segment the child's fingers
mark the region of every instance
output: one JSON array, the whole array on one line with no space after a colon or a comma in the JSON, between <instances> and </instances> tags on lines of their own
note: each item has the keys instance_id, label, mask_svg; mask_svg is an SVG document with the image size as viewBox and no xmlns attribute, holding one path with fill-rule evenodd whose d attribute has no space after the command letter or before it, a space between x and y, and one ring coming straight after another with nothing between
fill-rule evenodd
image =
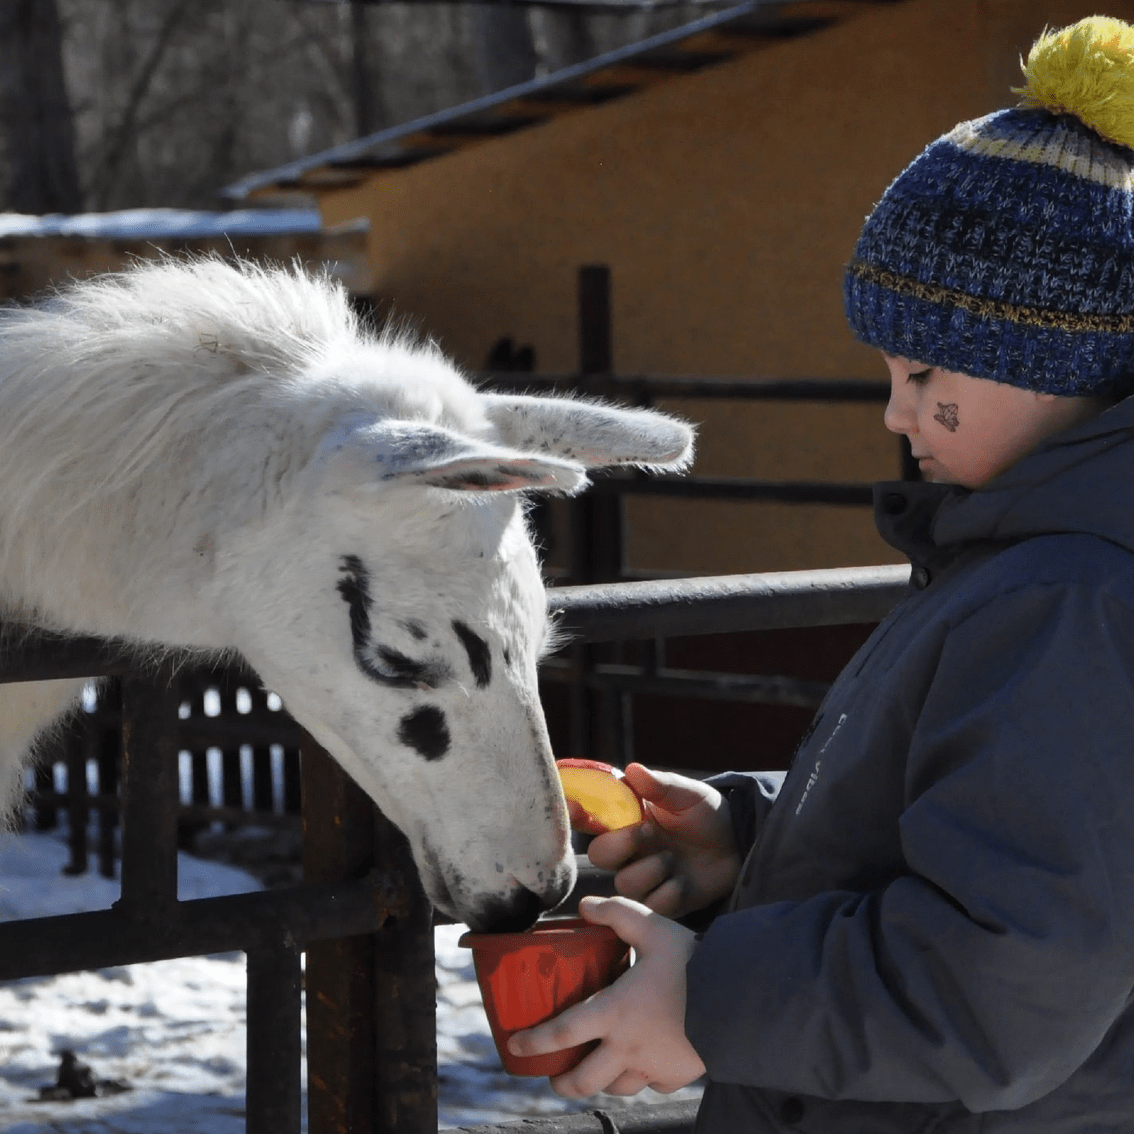
<instances>
[{"instance_id":1,"label":"child's fingers","mask_svg":"<svg viewBox=\"0 0 1134 1134\"><path fill-rule=\"evenodd\" d=\"M679 879L671 876L667 878L656 888L647 895L642 901L649 909L658 914L668 918L674 919L689 911L685 910L685 888Z\"/></svg>"},{"instance_id":2,"label":"child's fingers","mask_svg":"<svg viewBox=\"0 0 1134 1134\"><path fill-rule=\"evenodd\" d=\"M672 868L669 855L655 854L637 860L619 870L614 878L615 890L622 896L635 900L645 902L646 898L670 877Z\"/></svg>"},{"instance_id":3,"label":"child's fingers","mask_svg":"<svg viewBox=\"0 0 1134 1134\"><path fill-rule=\"evenodd\" d=\"M553 1019L529 1029L515 1033L508 1041L508 1049L516 1056L529 1056L542 1055L568 1048L599 1038L603 1035L603 1029L600 1025L600 1013L592 1005L591 1000L567 1009Z\"/></svg>"},{"instance_id":4,"label":"child's fingers","mask_svg":"<svg viewBox=\"0 0 1134 1134\"><path fill-rule=\"evenodd\" d=\"M606 898L588 897L581 898L578 908L581 916L592 923L606 925L613 929L619 938L639 951L650 944L655 917L651 910L643 904L622 896ZM600 993L586 1004L593 1004L596 998L604 995Z\"/></svg>"},{"instance_id":5,"label":"child's fingers","mask_svg":"<svg viewBox=\"0 0 1134 1134\"><path fill-rule=\"evenodd\" d=\"M605 1090L625 1072L624 1063L608 1043L602 1043L599 1047L585 1057L576 1067L560 1076L551 1079L551 1087L561 1096L569 1098L585 1098Z\"/></svg>"},{"instance_id":6,"label":"child's fingers","mask_svg":"<svg viewBox=\"0 0 1134 1134\"><path fill-rule=\"evenodd\" d=\"M587 853L592 863L602 869L617 870L624 864L653 850L656 845L656 831L650 823L642 823L604 833L595 837L588 846Z\"/></svg>"},{"instance_id":7,"label":"child's fingers","mask_svg":"<svg viewBox=\"0 0 1134 1134\"><path fill-rule=\"evenodd\" d=\"M648 1085L648 1077L645 1073L635 1070L629 1070L624 1072L610 1084L604 1088L604 1093L617 1096L631 1096L638 1093Z\"/></svg>"}]
</instances>

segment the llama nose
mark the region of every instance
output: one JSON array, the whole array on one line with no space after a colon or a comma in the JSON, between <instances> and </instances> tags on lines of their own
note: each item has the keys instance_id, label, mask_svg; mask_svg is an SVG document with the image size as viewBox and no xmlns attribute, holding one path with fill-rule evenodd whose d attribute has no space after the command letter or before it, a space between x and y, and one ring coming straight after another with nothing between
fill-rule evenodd
<instances>
[{"instance_id":1,"label":"llama nose","mask_svg":"<svg viewBox=\"0 0 1134 1134\"><path fill-rule=\"evenodd\" d=\"M525 887L520 887L507 899L498 899L485 914L489 922L487 932L501 933L522 931L533 925L542 911L546 908L544 900L539 895Z\"/></svg>"},{"instance_id":2,"label":"llama nose","mask_svg":"<svg viewBox=\"0 0 1134 1134\"><path fill-rule=\"evenodd\" d=\"M574 870L569 868L556 875L552 883L538 893L520 884L506 897L497 897L484 902L468 924L480 932L516 932L524 930L534 924L540 914L557 906L570 894L574 881Z\"/></svg>"}]
</instances>

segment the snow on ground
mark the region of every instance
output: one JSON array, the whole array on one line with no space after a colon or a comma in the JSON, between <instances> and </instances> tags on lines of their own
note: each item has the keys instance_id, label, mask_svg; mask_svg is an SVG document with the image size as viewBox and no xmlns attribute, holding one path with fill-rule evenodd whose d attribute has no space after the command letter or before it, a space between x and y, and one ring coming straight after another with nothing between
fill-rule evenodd
<instances>
[{"instance_id":1,"label":"snow on ground","mask_svg":"<svg viewBox=\"0 0 1134 1134\"><path fill-rule=\"evenodd\" d=\"M245 966L242 952L0 983L0 1132L15 1134L244 1134ZM571 1103L554 1095L545 1079L514 1078L501 1069L485 1018L469 952L456 946L462 926L446 926L436 929L437 960L440 1127L520 1120L526 1116L617 1108L664 1099L648 1090L630 1101L608 1096ZM68 855L62 832L0 837L0 921L106 908L118 897L118 883L90 873L77 877L62 874ZM61 1051L72 1049L100 1080L124 1080L132 1090L104 1097L63 1102L38 1102L39 1088L54 1085ZM209 897L260 889L260 883L241 870L183 855L179 861L179 898ZM697 1097L697 1087L664 1098L669 1100Z\"/></svg>"}]
</instances>

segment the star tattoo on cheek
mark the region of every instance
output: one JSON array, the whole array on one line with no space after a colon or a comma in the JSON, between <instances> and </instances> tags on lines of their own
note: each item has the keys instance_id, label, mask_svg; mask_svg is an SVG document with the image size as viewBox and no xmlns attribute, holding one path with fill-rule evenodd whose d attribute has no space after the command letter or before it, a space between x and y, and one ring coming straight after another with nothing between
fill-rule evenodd
<instances>
[{"instance_id":1,"label":"star tattoo on cheek","mask_svg":"<svg viewBox=\"0 0 1134 1134\"><path fill-rule=\"evenodd\" d=\"M937 403L938 412L934 415L934 419L951 432L955 432L959 426L958 403L942 403Z\"/></svg>"}]
</instances>

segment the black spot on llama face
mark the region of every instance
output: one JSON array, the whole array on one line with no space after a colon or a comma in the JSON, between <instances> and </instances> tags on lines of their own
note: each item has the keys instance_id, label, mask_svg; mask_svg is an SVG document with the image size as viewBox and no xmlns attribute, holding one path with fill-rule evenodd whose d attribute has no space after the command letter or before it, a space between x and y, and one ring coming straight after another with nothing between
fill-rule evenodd
<instances>
[{"instance_id":1,"label":"black spot on llama face","mask_svg":"<svg viewBox=\"0 0 1134 1134\"><path fill-rule=\"evenodd\" d=\"M422 706L402 718L398 727L398 736L402 743L415 750L427 760L436 760L445 755L450 745L450 736L444 714L441 710L433 706Z\"/></svg>"}]
</instances>

